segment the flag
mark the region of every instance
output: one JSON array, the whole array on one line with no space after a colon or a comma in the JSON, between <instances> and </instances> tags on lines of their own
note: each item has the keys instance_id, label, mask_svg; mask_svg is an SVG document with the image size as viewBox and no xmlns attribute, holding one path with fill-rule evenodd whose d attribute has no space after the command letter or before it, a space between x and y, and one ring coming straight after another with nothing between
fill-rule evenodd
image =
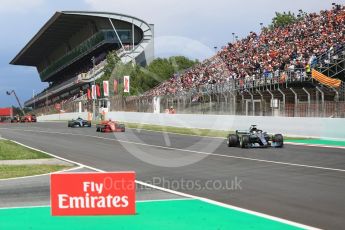
<instances>
[{"instance_id":1,"label":"flag","mask_svg":"<svg viewBox=\"0 0 345 230\"><path fill-rule=\"evenodd\" d=\"M342 81L338 79L329 77L319 72L314 69L312 71L312 78L317 80L318 81L322 84L333 88L338 88L342 85L341 84Z\"/></svg>"},{"instance_id":2,"label":"flag","mask_svg":"<svg viewBox=\"0 0 345 230\"><path fill-rule=\"evenodd\" d=\"M97 99L96 89L96 85L92 85L92 99Z\"/></svg>"},{"instance_id":3,"label":"flag","mask_svg":"<svg viewBox=\"0 0 345 230\"><path fill-rule=\"evenodd\" d=\"M100 96L101 98L100 85L99 84L96 84L96 91L98 99Z\"/></svg>"},{"instance_id":4,"label":"flag","mask_svg":"<svg viewBox=\"0 0 345 230\"><path fill-rule=\"evenodd\" d=\"M114 95L117 95L118 93L118 84L117 80L114 80L114 88L113 86L114 90Z\"/></svg>"},{"instance_id":5,"label":"flag","mask_svg":"<svg viewBox=\"0 0 345 230\"><path fill-rule=\"evenodd\" d=\"M125 93L129 93L130 91L130 79L129 78L131 77L127 76L124 76L124 91Z\"/></svg>"},{"instance_id":6,"label":"flag","mask_svg":"<svg viewBox=\"0 0 345 230\"><path fill-rule=\"evenodd\" d=\"M87 99L90 100L91 100L91 91L88 87L87 92Z\"/></svg>"},{"instance_id":7,"label":"flag","mask_svg":"<svg viewBox=\"0 0 345 230\"><path fill-rule=\"evenodd\" d=\"M104 97L108 97L109 95L109 81L103 81L103 89L104 95L103 93Z\"/></svg>"}]
</instances>

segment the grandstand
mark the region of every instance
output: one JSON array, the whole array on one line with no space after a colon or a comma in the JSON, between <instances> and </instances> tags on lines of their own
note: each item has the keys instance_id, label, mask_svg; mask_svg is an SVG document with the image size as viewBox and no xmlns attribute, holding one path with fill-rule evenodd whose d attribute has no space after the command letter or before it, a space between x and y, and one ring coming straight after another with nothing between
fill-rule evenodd
<instances>
[{"instance_id":1,"label":"grandstand","mask_svg":"<svg viewBox=\"0 0 345 230\"><path fill-rule=\"evenodd\" d=\"M189 112L249 115L311 116L345 117L345 86L344 82L345 76L345 6L335 5L332 9L322 11L318 14L314 13L304 15L294 23L284 27L264 28L259 35L252 31L246 38L227 45L213 57L194 67L178 77L173 76L170 80L145 93L146 97L163 96L162 102L166 106L172 106L177 107L177 112Z\"/></svg>"},{"instance_id":2,"label":"grandstand","mask_svg":"<svg viewBox=\"0 0 345 230\"><path fill-rule=\"evenodd\" d=\"M126 15L113 13L99 12L64 11L62 12L56 12L52 17L17 55L10 64L19 65L32 66L36 67L39 73L41 81L49 83L49 87L31 99L25 102L25 107L33 107L36 109L72 100L85 94L86 90L90 88L94 81L102 76L106 55L111 51L115 51L124 63L132 61L140 65L145 66L153 60L154 50L153 38L154 34L154 26L138 18Z\"/></svg>"},{"instance_id":3,"label":"grandstand","mask_svg":"<svg viewBox=\"0 0 345 230\"><path fill-rule=\"evenodd\" d=\"M314 117L345 117L345 7L334 4L332 9L314 13L301 15L296 22L283 27L264 27L260 34L253 32L243 39L234 41L225 46L216 54L182 73L174 75L168 80L139 96L129 96L115 95L108 98L111 102L108 108L112 111L122 111L153 112L153 102L156 98L160 98L161 112L170 107L175 107L177 113L230 114L238 115ZM43 113L54 113L54 103L66 97L58 90L74 86L80 77L75 69L70 74L68 79L63 77L62 72L49 76L51 69L47 68L40 72L42 80L46 79L47 75L56 80L49 89L41 94L41 107L45 106L44 110L37 110ZM91 81L93 74L102 74L102 67L104 63L100 60L94 68L83 74L86 88L91 86L85 82ZM81 112L80 100L63 102L63 110L67 112ZM148 40L143 36L143 43L152 42L152 32L149 28ZM87 98L80 99L86 101L83 111L92 109L87 104ZM34 98L25 104L32 107ZM52 91L58 98L50 96L48 91ZM90 65L90 55L84 61ZM20 64L18 56L13 62ZM121 48L117 42L117 50ZM135 43L139 48L141 43ZM142 30L143 34L148 31ZM45 98L48 102L44 103Z\"/></svg>"}]
</instances>

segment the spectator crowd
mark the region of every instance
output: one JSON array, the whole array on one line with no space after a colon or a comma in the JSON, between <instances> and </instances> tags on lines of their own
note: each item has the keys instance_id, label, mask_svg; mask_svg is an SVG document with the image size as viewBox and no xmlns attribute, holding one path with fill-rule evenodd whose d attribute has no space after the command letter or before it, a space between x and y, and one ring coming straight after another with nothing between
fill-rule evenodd
<instances>
[{"instance_id":1,"label":"spectator crowd","mask_svg":"<svg viewBox=\"0 0 345 230\"><path fill-rule=\"evenodd\" d=\"M182 74L172 76L169 80L162 83L144 94L146 96L153 96L175 94L192 89L197 89L201 86L208 84L221 84L232 79L253 80L278 76L287 71L300 71L309 75L312 68L317 65L328 64L332 55L342 48L345 43L345 6L336 5L330 10L323 10L319 14L315 13L306 14L298 18L296 22L283 27L263 28L260 34L252 32L245 38L229 44L221 49L216 55L187 70Z\"/></svg>"}]
</instances>

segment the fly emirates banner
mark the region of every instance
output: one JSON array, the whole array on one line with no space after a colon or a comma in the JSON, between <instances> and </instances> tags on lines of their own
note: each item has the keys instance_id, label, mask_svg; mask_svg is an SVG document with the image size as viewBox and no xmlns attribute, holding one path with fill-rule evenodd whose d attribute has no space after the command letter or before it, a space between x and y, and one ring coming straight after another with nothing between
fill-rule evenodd
<instances>
[{"instance_id":1,"label":"fly emirates banner","mask_svg":"<svg viewBox=\"0 0 345 230\"><path fill-rule=\"evenodd\" d=\"M69 173L51 174L51 210L53 216L82 215L128 215L135 214L135 172L112 172L110 173Z\"/></svg>"}]
</instances>

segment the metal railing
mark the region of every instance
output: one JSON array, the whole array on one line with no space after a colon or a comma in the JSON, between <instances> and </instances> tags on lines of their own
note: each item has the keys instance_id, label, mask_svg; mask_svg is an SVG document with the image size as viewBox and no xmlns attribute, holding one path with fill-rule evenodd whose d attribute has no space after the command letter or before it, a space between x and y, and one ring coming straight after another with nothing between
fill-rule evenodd
<instances>
[{"instance_id":1,"label":"metal railing","mask_svg":"<svg viewBox=\"0 0 345 230\"><path fill-rule=\"evenodd\" d=\"M216 84L205 84L186 90L178 91L174 94L160 96L160 103L161 113L172 106L179 113L212 114L248 115L267 116L284 116L307 117L345 117L345 95L345 86L343 82L340 89L336 89L324 87L319 88L309 73L306 73L305 69L292 69L294 70L279 71L238 79L222 78L229 79ZM153 96L133 96L129 97L115 96L107 99L110 103L109 111L153 112ZM65 112L75 112L82 107L82 111L92 111L91 102L80 98L75 101L63 103L62 107ZM54 106L47 106L42 110L46 113L53 113ZM326 56L320 56L318 62L325 60ZM308 90L304 88L308 84L312 88ZM343 52L344 48L336 51L336 53Z\"/></svg>"},{"instance_id":2,"label":"metal railing","mask_svg":"<svg viewBox=\"0 0 345 230\"><path fill-rule=\"evenodd\" d=\"M229 115L266 116L304 117L345 117L345 101L333 100L322 100L320 94L315 91L308 90L312 97L307 100L307 94L301 91L295 90L297 100L294 100L294 94L286 94L289 89L285 89L286 98L279 96L276 92L263 90L252 93L248 92L244 93L225 92L216 94L200 93L191 95L171 96L166 96L160 97L160 110L162 114L169 108L173 107L178 114L206 114ZM110 103L109 111L145 112L152 113L154 109L153 97L139 97L135 96L129 97L116 96L107 99ZM73 101L65 101L60 103L62 112L80 112L79 108L83 112L87 111L92 112L92 101L88 100L84 97ZM58 113L54 105L50 105L35 111L36 114L49 114ZM96 101L96 115L101 107L100 101ZM273 93L273 99L269 93Z\"/></svg>"},{"instance_id":3,"label":"metal railing","mask_svg":"<svg viewBox=\"0 0 345 230\"><path fill-rule=\"evenodd\" d=\"M345 71L345 46L343 45L342 45L337 48L333 49L335 50L330 50L323 54L318 57L316 62L318 64L315 66L317 70L326 75L329 77L334 77Z\"/></svg>"}]
</instances>

